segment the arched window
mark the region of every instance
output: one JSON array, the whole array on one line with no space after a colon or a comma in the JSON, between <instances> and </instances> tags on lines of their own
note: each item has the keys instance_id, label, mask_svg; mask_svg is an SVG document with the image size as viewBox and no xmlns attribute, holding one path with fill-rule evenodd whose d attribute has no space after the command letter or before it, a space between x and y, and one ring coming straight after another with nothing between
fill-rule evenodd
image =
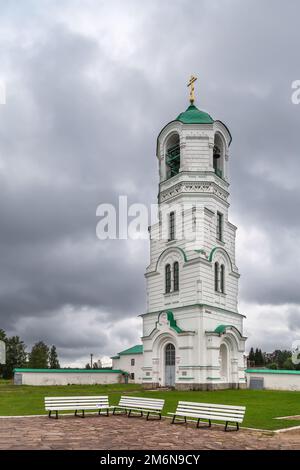
<instances>
[{"instance_id":1,"label":"arched window","mask_svg":"<svg viewBox=\"0 0 300 470\"><path fill-rule=\"evenodd\" d=\"M179 289L179 264L176 260L173 265L173 289L174 291L178 291Z\"/></svg>"},{"instance_id":2,"label":"arched window","mask_svg":"<svg viewBox=\"0 0 300 470\"><path fill-rule=\"evenodd\" d=\"M171 268L170 264L167 264L165 267L165 292L168 293L171 291Z\"/></svg>"},{"instance_id":3,"label":"arched window","mask_svg":"<svg viewBox=\"0 0 300 470\"><path fill-rule=\"evenodd\" d=\"M219 134L215 134L214 142L213 155L213 167L215 172L220 178L224 178L224 146L223 141Z\"/></svg>"},{"instance_id":4,"label":"arched window","mask_svg":"<svg viewBox=\"0 0 300 470\"><path fill-rule=\"evenodd\" d=\"M219 290L219 264L217 261L214 266L214 275L215 291L218 292Z\"/></svg>"},{"instance_id":5,"label":"arched window","mask_svg":"<svg viewBox=\"0 0 300 470\"><path fill-rule=\"evenodd\" d=\"M220 292L225 293L225 267L223 263L220 268Z\"/></svg>"},{"instance_id":6,"label":"arched window","mask_svg":"<svg viewBox=\"0 0 300 470\"><path fill-rule=\"evenodd\" d=\"M166 175L167 179L171 178L172 177L179 173L180 165L180 142L179 135L177 134L173 134L169 139L167 143L166 150Z\"/></svg>"}]
</instances>

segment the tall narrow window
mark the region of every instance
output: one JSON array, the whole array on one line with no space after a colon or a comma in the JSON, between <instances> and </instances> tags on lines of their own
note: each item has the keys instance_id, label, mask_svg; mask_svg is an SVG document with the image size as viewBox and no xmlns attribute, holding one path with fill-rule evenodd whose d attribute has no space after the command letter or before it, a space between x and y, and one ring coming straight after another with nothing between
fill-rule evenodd
<instances>
[{"instance_id":1,"label":"tall narrow window","mask_svg":"<svg viewBox=\"0 0 300 470\"><path fill-rule=\"evenodd\" d=\"M219 290L219 264L217 261L214 266L214 275L215 287L215 291L218 292Z\"/></svg>"},{"instance_id":2,"label":"tall narrow window","mask_svg":"<svg viewBox=\"0 0 300 470\"><path fill-rule=\"evenodd\" d=\"M192 228L193 232L196 232L196 209L195 205L192 209Z\"/></svg>"},{"instance_id":3,"label":"tall narrow window","mask_svg":"<svg viewBox=\"0 0 300 470\"><path fill-rule=\"evenodd\" d=\"M217 212L217 239L221 241L223 241L223 214L222 214L219 212Z\"/></svg>"},{"instance_id":4,"label":"tall narrow window","mask_svg":"<svg viewBox=\"0 0 300 470\"><path fill-rule=\"evenodd\" d=\"M220 291L223 293L225 293L225 266L222 264L220 268Z\"/></svg>"},{"instance_id":5,"label":"tall narrow window","mask_svg":"<svg viewBox=\"0 0 300 470\"><path fill-rule=\"evenodd\" d=\"M173 212L172 211L169 215L169 240L174 240L175 238L175 213Z\"/></svg>"},{"instance_id":6,"label":"tall narrow window","mask_svg":"<svg viewBox=\"0 0 300 470\"><path fill-rule=\"evenodd\" d=\"M179 289L179 264L178 262L174 262L173 267L173 289L174 291L178 291Z\"/></svg>"},{"instance_id":7,"label":"tall narrow window","mask_svg":"<svg viewBox=\"0 0 300 470\"><path fill-rule=\"evenodd\" d=\"M171 290L171 268L170 264L167 264L165 267L165 289L166 293L169 293Z\"/></svg>"}]
</instances>

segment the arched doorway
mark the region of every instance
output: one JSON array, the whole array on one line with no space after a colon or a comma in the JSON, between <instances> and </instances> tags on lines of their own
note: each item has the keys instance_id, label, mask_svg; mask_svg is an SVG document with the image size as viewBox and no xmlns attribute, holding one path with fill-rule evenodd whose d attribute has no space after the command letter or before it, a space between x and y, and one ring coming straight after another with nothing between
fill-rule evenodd
<instances>
[{"instance_id":1,"label":"arched doorway","mask_svg":"<svg viewBox=\"0 0 300 470\"><path fill-rule=\"evenodd\" d=\"M220 370L221 380L225 382L228 382L228 369L229 365L228 352L227 346L223 343L220 347Z\"/></svg>"},{"instance_id":2,"label":"arched doorway","mask_svg":"<svg viewBox=\"0 0 300 470\"><path fill-rule=\"evenodd\" d=\"M165 386L173 387L175 384L175 348L173 344L172 343L168 343L165 348Z\"/></svg>"}]
</instances>

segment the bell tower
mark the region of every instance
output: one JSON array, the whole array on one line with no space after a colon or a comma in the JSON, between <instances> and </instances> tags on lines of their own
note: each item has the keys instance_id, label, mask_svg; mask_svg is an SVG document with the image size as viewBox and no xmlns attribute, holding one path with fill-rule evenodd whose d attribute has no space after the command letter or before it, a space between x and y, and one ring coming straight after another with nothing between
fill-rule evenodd
<instances>
[{"instance_id":1,"label":"bell tower","mask_svg":"<svg viewBox=\"0 0 300 470\"><path fill-rule=\"evenodd\" d=\"M150 262L145 274L147 286L147 312L142 315L144 355L143 382L145 387L171 386L180 389L198 389L237 388L245 386L244 357L243 315L238 311L238 286L239 274L235 259L235 243L236 227L228 220L229 174L228 170L231 135L226 125L194 106L195 96L194 92L196 77L192 76L188 84L190 88L190 103L187 109L162 128L157 140L157 155L159 170L159 191L158 195L159 221L150 228Z\"/></svg>"}]
</instances>

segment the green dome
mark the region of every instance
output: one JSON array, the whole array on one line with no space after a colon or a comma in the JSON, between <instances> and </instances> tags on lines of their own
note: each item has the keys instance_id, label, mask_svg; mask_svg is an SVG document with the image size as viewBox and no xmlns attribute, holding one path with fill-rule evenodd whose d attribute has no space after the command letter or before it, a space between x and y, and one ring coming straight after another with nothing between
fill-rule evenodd
<instances>
[{"instance_id":1,"label":"green dome","mask_svg":"<svg viewBox=\"0 0 300 470\"><path fill-rule=\"evenodd\" d=\"M211 116L207 113L198 109L197 107L192 104L187 108L188 109L184 112L180 113L176 120L181 122L185 124L212 124L214 121Z\"/></svg>"}]
</instances>

